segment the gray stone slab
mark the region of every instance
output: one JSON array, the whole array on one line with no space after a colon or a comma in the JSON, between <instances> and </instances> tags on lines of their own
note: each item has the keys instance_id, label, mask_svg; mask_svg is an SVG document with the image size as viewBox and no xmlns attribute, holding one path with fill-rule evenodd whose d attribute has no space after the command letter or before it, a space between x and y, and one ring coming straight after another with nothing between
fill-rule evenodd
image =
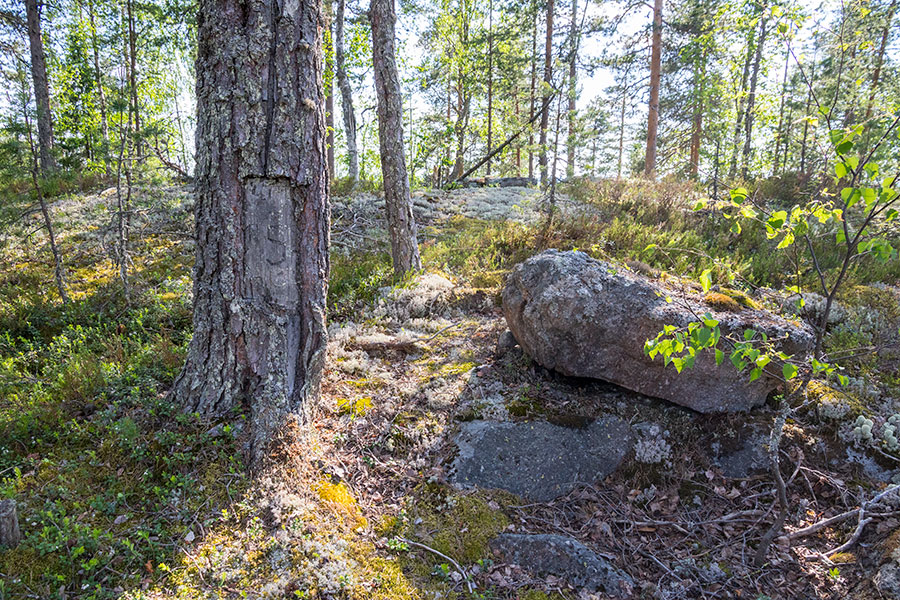
<instances>
[{"instance_id":1,"label":"gray stone slab","mask_svg":"<svg viewBox=\"0 0 900 600\"><path fill-rule=\"evenodd\" d=\"M501 534L491 541L491 548L501 556L505 562L517 565L528 571L534 576L543 577L550 575L564 579L576 589L602 593L619 598L631 597L634 583L630 576L615 567L607 560L573 538L560 535L534 534Z\"/></svg>"},{"instance_id":2,"label":"gray stone slab","mask_svg":"<svg viewBox=\"0 0 900 600\"><path fill-rule=\"evenodd\" d=\"M476 421L463 424L456 440L459 454L453 465L451 480L458 486L503 489L533 501L548 501L568 493L579 483L593 483L603 479L617 468L632 446L632 437L629 425L619 417L604 417L593 422L585 428L568 428L544 422L511 423L505 422Z\"/></svg>"}]
</instances>

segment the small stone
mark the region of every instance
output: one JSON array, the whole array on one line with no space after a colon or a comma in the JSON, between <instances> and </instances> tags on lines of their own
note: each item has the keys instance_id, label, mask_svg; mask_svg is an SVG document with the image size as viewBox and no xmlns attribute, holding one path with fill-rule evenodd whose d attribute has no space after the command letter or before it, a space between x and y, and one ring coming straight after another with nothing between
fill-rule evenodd
<instances>
[{"instance_id":1,"label":"small stone","mask_svg":"<svg viewBox=\"0 0 900 600\"><path fill-rule=\"evenodd\" d=\"M0 548L15 548L21 540L21 534L19 526L15 500L9 499L0 501Z\"/></svg>"},{"instance_id":2,"label":"small stone","mask_svg":"<svg viewBox=\"0 0 900 600\"><path fill-rule=\"evenodd\" d=\"M184 541L188 543L192 543L195 539L195 535L193 531L191 530L190 529L184 537Z\"/></svg>"},{"instance_id":3,"label":"small stone","mask_svg":"<svg viewBox=\"0 0 900 600\"><path fill-rule=\"evenodd\" d=\"M498 535L491 543L491 548L501 556L506 562L517 565L536 576L548 578L559 578L566 581L577 589L595 592L601 591L607 595L619 598L629 598L632 594L634 582L630 576L615 567L606 559L575 539L566 536L549 534L505 534Z\"/></svg>"},{"instance_id":4,"label":"small stone","mask_svg":"<svg viewBox=\"0 0 900 600\"><path fill-rule=\"evenodd\" d=\"M496 351L496 356L502 356L516 347L518 343L510 330L505 330L499 337L497 344Z\"/></svg>"}]
</instances>

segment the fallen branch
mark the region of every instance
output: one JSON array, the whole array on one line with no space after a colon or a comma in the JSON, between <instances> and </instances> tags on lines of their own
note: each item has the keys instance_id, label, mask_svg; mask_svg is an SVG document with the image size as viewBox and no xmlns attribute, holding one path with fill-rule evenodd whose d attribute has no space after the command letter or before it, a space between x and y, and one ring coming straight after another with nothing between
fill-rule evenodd
<instances>
[{"instance_id":1,"label":"fallen branch","mask_svg":"<svg viewBox=\"0 0 900 600\"><path fill-rule=\"evenodd\" d=\"M825 557L844 552L855 544L859 539L865 526L875 518L884 515L868 513L868 509L878 503L891 494L900 490L900 485L894 485L883 490L870 500L865 502L858 508L847 511L815 523L784 536L778 539L789 542L814 534L824 528L850 519L856 516L858 520L856 528L850 538L843 544L824 553Z\"/></svg>"},{"instance_id":2,"label":"fallen branch","mask_svg":"<svg viewBox=\"0 0 900 600\"><path fill-rule=\"evenodd\" d=\"M466 584L470 594L474 594L475 588L470 578L466 574L464 570L458 562L437 550L426 545L403 538L398 538L399 540L412 546L420 548L436 555L450 563L462 577Z\"/></svg>"}]
</instances>

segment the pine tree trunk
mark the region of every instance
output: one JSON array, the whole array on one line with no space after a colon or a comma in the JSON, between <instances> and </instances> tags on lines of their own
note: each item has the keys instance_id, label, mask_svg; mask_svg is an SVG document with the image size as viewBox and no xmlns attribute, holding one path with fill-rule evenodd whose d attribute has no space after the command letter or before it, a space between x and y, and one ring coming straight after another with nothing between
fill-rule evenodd
<instances>
[{"instance_id":1,"label":"pine tree trunk","mask_svg":"<svg viewBox=\"0 0 900 600\"><path fill-rule=\"evenodd\" d=\"M747 178L752 150L752 131L753 127L755 99L764 45L765 40L767 33L767 20L765 14L760 21L760 35L756 50L748 95L747 107L744 121L745 123L745 136L742 157L741 177L745 179Z\"/></svg>"},{"instance_id":2,"label":"pine tree trunk","mask_svg":"<svg viewBox=\"0 0 900 600\"><path fill-rule=\"evenodd\" d=\"M541 183L542 188L546 188L548 174L547 169L548 165L547 150L547 137L549 122L549 104L548 99L551 92L552 82L552 67L554 0L547 1L544 77L544 87L542 95L542 105L539 146L539 160Z\"/></svg>"},{"instance_id":3,"label":"pine tree trunk","mask_svg":"<svg viewBox=\"0 0 900 600\"><path fill-rule=\"evenodd\" d=\"M644 175L648 178L654 179L656 175L657 145L659 114L659 103L661 72L661 47L662 13L663 4L662 0L654 0L653 23L651 47L650 82L650 93Z\"/></svg>"},{"instance_id":4,"label":"pine tree trunk","mask_svg":"<svg viewBox=\"0 0 900 600\"><path fill-rule=\"evenodd\" d=\"M52 153L53 141L52 121L49 98L49 87L46 70L46 63L41 30L40 17L40 10L36 0L25 0L28 33L30 49L32 78L37 109L38 145L41 168L45 174L51 173L57 167Z\"/></svg>"},{"instance_id":5,"label":"pine tree trunk","mask_svg":"<svg viewBox=\"0 0 900 600\"><path fill-rule=\"evenodd\" d=\"M356 123L352 97L352 90L345 66L344 43L344 22L345 0L338 0L335 27L335 37L334 41L336 60L336 74L338 85L341 95L341 103L348 162L348 174L351 181L355 184L359 179L358 152L356 140Z\"/></svg>"},{"instance_id":6,"label":"pine tree trunk","mask_svg":"<svg viewBox=\"0 0 900 600\"><path fill-rule=\"evenodd\" d=\"M568 126L567 147L567 164L566 171L568 179L575 175L576 150L575 139L576 120L577 116L576 107L577 83L577 60L578 38L578 0L571 0L571 14L568 83L568 105L567 122Z\"/></svg>"},{"instance_id":7,"label":"pine tree trunk","mask_svg":"<svg viewBox=\"0 0 900 600\"><path fill-rule=\"evenodd\" d=\"M401 275L411 270L419 270L421 265L417 242L417 230L413 216L403 137L403 121L402 94L396 60L394 41L395 10L393 0L372 0L369 13L372 31L374 78L376 87L380 150L388 226L391 240L393 266L396 274Z\"/></svg>"},{"instance_id":8,"label":"pine tree trunk","mask_svg":"<svg viewBox=\"0 0 900 600\"><path fill-rule=\"evenodd\" d=\"M325 309L328 268L329 216L323 78L321 0L282 3L275 0L200 0L198 20L196 215L197 245L194 279L194 330L185 367L175 382L173 394L187 410L208 417L232 416L233 411L248 412L251 435L251 457L256 465L265 455L268 442L288 423L304 423L317 396L326 347Z\"/></svg>"}]
</instances>

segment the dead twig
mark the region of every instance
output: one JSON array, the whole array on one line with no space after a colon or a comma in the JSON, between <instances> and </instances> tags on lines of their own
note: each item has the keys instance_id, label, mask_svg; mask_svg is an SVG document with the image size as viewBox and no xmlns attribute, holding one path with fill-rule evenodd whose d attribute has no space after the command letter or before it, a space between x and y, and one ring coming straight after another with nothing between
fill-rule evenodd
<instances>
[{"instance_id":1,"label":"dead twig","mask_svg":"<svg viewBox=\"0 0 900 600\"><path fill-rule=\"evenodd\" d=\"M433 548L423 544L400 537L399 540L406 543L411 546L417 547L432 553L441 558L447 561L459 572L466 584L470 594L474 594L475 588L471 580L466 574L464 570L459 563L450 557Z\"/></svg>"}]
</instances>

